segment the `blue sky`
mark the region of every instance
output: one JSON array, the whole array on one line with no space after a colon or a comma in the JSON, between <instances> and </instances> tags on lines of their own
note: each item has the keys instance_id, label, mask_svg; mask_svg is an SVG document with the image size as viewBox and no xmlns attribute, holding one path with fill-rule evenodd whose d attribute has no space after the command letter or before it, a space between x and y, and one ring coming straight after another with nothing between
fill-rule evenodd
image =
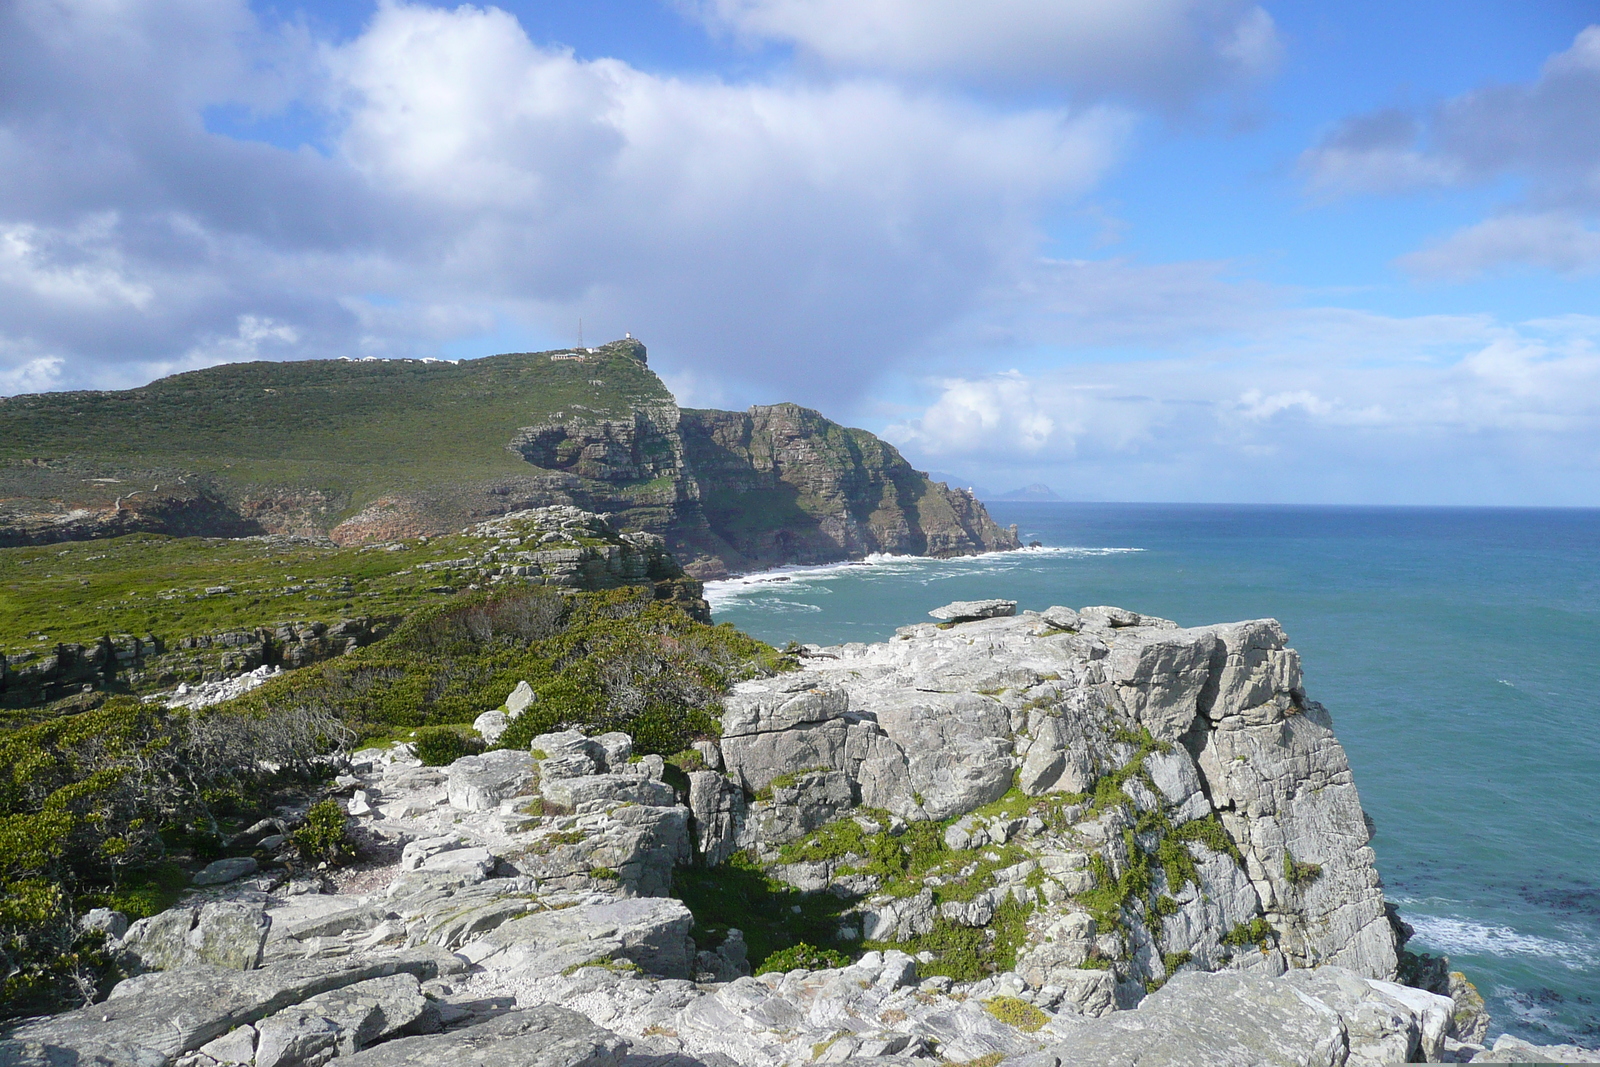
<instances>
[{"instance_id":1,"label":"blue sky","mask_svg":"<svg viewBox=\"0 0 1600 1067\"><path fill-rule=\"evenodd\" d=\"M1600 505L1600 2L1277 3L1223 0L605 0L470 7L357 1L251 4L238 0L18 0L0 8L0 393L132 386L173 371L242 359L447 356L554 347L634 332L685 404L725 407L792 399L888 436L916 463L995 489L1041 480L1076 499Z\"/></svg>"}]
</instances>

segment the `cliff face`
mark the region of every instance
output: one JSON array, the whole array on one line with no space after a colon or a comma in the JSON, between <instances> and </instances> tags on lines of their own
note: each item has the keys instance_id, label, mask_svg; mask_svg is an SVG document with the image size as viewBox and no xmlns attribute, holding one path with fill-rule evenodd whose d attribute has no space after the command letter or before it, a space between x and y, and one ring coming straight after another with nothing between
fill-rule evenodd
<instances>
[{"instance_id":1,"label":"cliff face","mask_svg":"<svg viewBox=\"0 0 1600 1067\"><path fill-rule=\"evenodd\" d=\"M949 556L1018 547L1014 533L998 528L971 494L928 481L887 444L865 431L847 429L795 404L753 408L748 412L683 411L647 365L644 345L629 338L593 349L499 356L456 364L314 361L298 364L245 364L174 376L138 390L14 397L0 400L0 547L108 537L135 532L221 536L279 533L328 538L343 546L449 533L509 512L561 504L610 514L625 528L660 535L697 579L789 563L829 562L881 551Z\"/></svg>"},{"instance_id":2,"label":"cliff face","mask_svg":"<svg viewBox=\"0 0 1600 1067\"><path fill-rule=\"evenodd\" d=\"M970 492L951 489L912 469L893 447L865 431L846 428L796 404L751 407L747 412L684 411L681 435L700 490L702 506L711 528L754 568L792 562L821 563L879 552L940 556L954 556L1019 547L1014 530L1000 529Z\"/></svg>"}]
</instances>

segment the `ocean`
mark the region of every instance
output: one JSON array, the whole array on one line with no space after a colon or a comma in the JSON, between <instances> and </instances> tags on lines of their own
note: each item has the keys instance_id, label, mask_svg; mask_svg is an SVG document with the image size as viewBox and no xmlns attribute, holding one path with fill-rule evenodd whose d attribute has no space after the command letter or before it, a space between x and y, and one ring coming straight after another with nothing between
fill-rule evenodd
<instances>
[{"instance_id":1,"label":"ocean","mask_svg":"<svg viewBox=\"0 0 1600 1067\"><path fill-rule=\"evenodd\" d=\"M715 617L773 643L877 641L949 600L1014 598L1022 608L1111 604L1193 625L1265 617L1278 618L1302 656L1308 694L1328 707L1351 761L1364 806L1377 825L1374 845L1388 896L1417 931L1411 950L1448 954L1488 999L1496 1028L1536 1041L1600 1045L1600 509L1506 509L997 503L989 511L1043 547L956 560L886 557L830 567L795 568L707 585Z\"/></svg>"}]
</instances>

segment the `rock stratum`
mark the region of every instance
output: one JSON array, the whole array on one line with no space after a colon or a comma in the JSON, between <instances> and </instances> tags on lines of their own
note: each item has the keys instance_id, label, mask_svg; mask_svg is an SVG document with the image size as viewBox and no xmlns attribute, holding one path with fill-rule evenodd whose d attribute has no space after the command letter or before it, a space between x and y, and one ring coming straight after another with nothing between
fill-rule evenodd
<instances>
[{"instance_id":1,"label":"rock stratum","mask_svg":"<svg viewBox=\"0 0 1600 1067\"><path fill-rule=\"evenodd\" d=\"M881 644L805 648L803 669L738 684L723 702L720 735L677 757L635 756L627 734L552 733L436 768L421 765L406 746L358 751L334 789L375 859L337 877L282 864L282 825L253 829L254 854L218 861L181 905L131 926L114 913L91 913L133 973L101 1004L15 1026L0 1042L0 1064L166 1067L449 1064L674 1067L824 1063L1017 1065L1363 1065L1402 1062L1594 1062L1582 1049L1536 1049L1504 1036L1488 1048L1482 1002L1459 975L1435 992L1399 984L1403 926L1389 917L1355 783L1327 712L1303 691L1298 657L1272 619L1190 628L1109 606L1018 614L1008 601L954 604ZM754 960L749 946L781 930L792 914L843 955L806 951ZM730 929L712 913L766 880L747 930ZM493 735L529 705L521 688L479 721Z\"/></svg>"},{"instance_id":2,"label":"rock stratum","mask_svg":"<svg viewBox=\"0 0 1600 1067\"><path fill-rule=\"evenodd\" d=\"M235 364L171 376L134 390L0 397L0 547L110 537L140 532L231 537L282 533L357 544L450 533L502 514L557 504L608 514L624 529L659 534L693 577L709 578L788 563L825 563L877 552L950 556L1018 547L1015 531L999 528L971 493L928 480L884 441L793 404L759 406L742 413L682 409L646 362L645 346L630 338L596 348L497 356L471 361L322 361Z\"/></svg>"}]
</instances>

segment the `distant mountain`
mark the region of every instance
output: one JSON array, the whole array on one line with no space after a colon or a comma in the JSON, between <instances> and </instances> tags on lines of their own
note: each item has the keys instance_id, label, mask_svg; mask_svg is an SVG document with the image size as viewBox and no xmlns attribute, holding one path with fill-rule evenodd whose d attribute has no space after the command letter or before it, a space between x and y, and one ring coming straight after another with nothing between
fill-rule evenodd
<instances>
[{"instance_id":1,"label":"distant mountain","mask_svg":"<svg viewBox=\"0 0 1600 1067\"><path fill-rule=\"evenodd\" d=\"M128 391L50 393L0 398L0 546L94 539L137 532L209 536L295 534L350 545L449 533L511 511L560 504L608 514L619 528L660 533L693 577L707 578L790 563L824 563L880 552L950 556L1017 547L1016 534L996 525L972 493L934 484L873 434L839 425L808 409L785 403L737 412L683 410L646 362L645 346L630 337L595 348L504 355L453 362L330 360L233 364L180 374Z\"/></svg>"},{"instance_id":2,"label":"distant mountain","mask_svg":"<svg viewBox=\"0 0 1600 1067\"><path fill-rule=\"evenodd\" d=\"M1033 483L1024 487L1012 490L993 496L988 496L987 499L1006 501L1033 502L1056 501L1063 499L1048 486L1042 483Z\"/></svg>"}]
</instances>

